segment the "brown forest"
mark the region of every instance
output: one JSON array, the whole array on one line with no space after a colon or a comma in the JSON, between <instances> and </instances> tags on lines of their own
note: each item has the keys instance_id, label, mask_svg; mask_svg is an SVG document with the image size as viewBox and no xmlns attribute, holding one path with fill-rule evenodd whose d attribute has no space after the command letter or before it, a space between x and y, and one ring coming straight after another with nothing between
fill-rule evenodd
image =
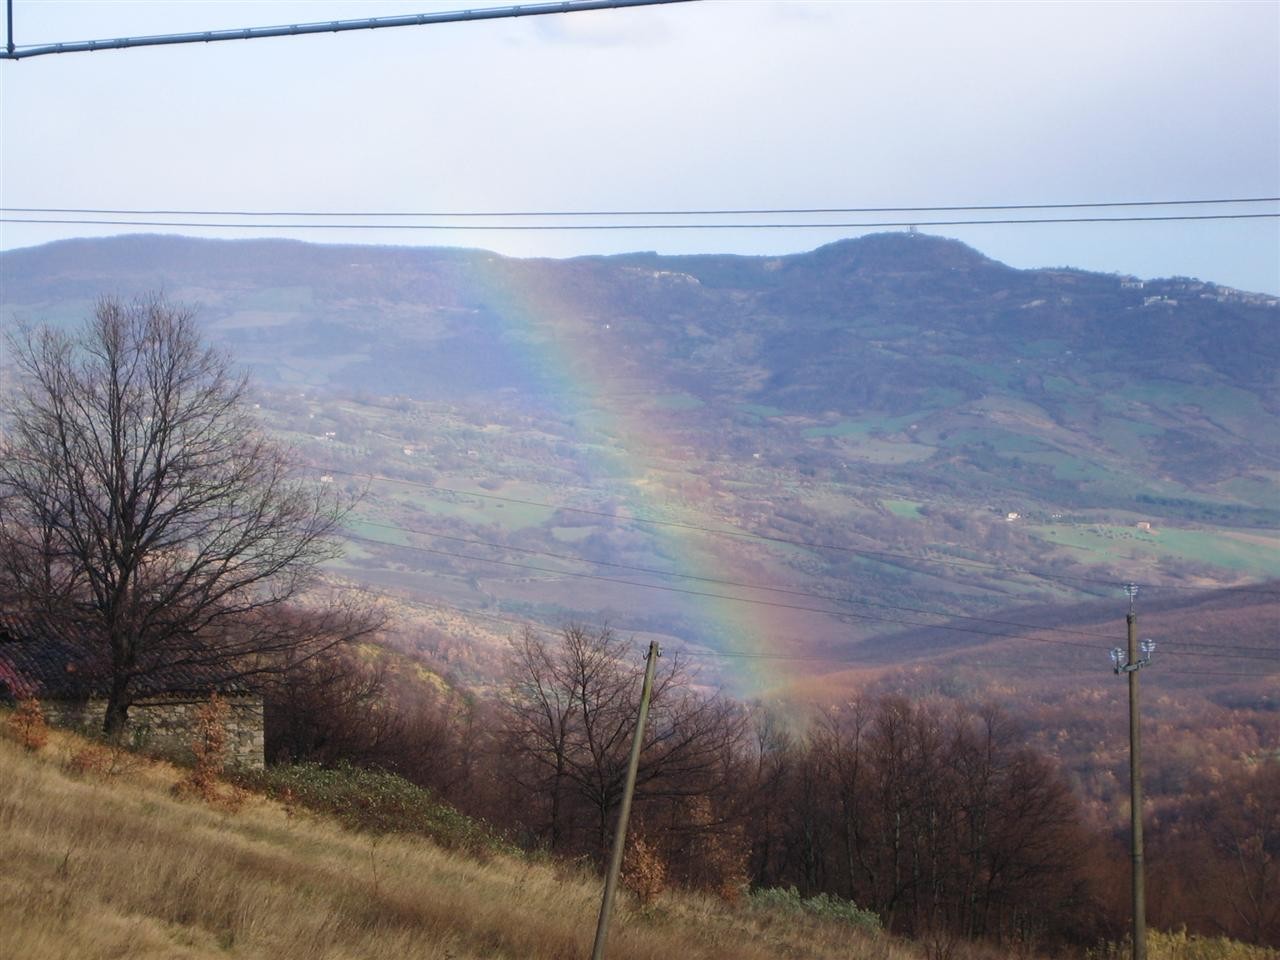
<instances>
[{"instance_id":1,"label":"brown forest","mask_svg":"<svg viewBox=\"0 0 1280 960\"><path fill-rule=\"evenodd\" d=\"M676 883L735 898L747 887L795 887L806 896L827 892L874 911L891 930L937 942L967 939L1070 950L1123 939L1128 923L1127 781L1117 791L1107 757L1084 761L1046 745L1064 704L993 705L937 696L911 698L883 682L835 705L784 714L695 686L678 656L662 659L640 769L630 842L648 866L632 863L633 885ZM553 636L527 629L509 642L505 687L484 695L414 681L413 658L338 652L299 665L279 679L268 698L268 749L272 760L357 763L390 769L495 825L524 844L564 856L603 860L622 787L643 667L629 645L608 630L569 625ZM1153 757L1148 769L1148 917L1150 924L1280 947L1280 764L1275 713L1254 712L1247 721L1181 718L1179 737L1199 762L1188 768L1185 753ZM1076 718L1090 716L1090 704L1074 703ZM1081 744L1095 732L1082 720Z\"/></svg>"}]
</instances>

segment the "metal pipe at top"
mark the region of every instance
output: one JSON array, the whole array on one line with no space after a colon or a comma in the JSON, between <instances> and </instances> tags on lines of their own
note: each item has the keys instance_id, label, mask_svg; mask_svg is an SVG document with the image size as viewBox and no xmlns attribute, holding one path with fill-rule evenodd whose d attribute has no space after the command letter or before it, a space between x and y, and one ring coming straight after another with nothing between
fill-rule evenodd
<instances>
[{"instance_id":1,"label":"metal pipe at top","mask_svg":"<svg viewBox=\"0 0 1280 960\"><path fill-rule=\"evenodd\" d=\"M111 49L266 38L408 26L421 26L445 23L545 15L685 2L692 0L569 0L504 7L497 7L304 24L229 29L175 34L68 42L16 48L12 40L12 0L8 0L9 8L9 31L7 48L0 51L0 59L16 60L51 54L90 52Z\"/></svg>"}]
</instances>

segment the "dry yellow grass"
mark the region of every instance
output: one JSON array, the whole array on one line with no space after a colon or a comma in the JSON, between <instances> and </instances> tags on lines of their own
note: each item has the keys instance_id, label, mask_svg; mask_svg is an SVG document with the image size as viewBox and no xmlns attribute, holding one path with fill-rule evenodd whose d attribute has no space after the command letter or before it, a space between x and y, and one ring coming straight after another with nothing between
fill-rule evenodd
<instances>
[{"instance_id":1,"label":"dry yellow grass","mask_svg":"<svg viewBox=\"0 0 1280 960\"><path fill-rule=\"evenodd\" d=\"M565 960L589 956L600 889L596 879L573 869L497 856L483 862L445 851L424 840L355 835L321 818L289 815L280 805L254 796L234 815L171 794L181 772L163 763L130 760L111 774L74 774L70 760L86 743L56 731L43 751L30 756L12 739L0 736L0 923L7 956L29 960L116 958L260 958L272 960L354 960L358 958ZM609 955L617 960L761 960L778 957L856 960L915 960L917 951L887 937L865 938L841 925L778 918L698 897L669 894L648 909L624 901L612 927Z\"/></svg>"},{"instance_id":2,"label":"dry yellow grass","mask_svg":"<svg viewBox=\"0 0 1280 960\"><path fill-rule=\"evenodd\" d=\"M137 958L141 960L385 960L577 960L589 956L600 892L598 879L572 867L497 856L480 860L444 850L424 840L355 834L322 817L292 814L278 804L252 794L236 814L173 795L185 772L166 764L100 748L65 732L51 731L47 747L29 754L0 723L0 955L26 960ZM931 946L865 934L846 925L726 905L713 897L665 893L647 908L625 897L614 918L609 960L761 960L926 960ZM1262 960L1277 953L1223 941L1151 932L1151 960ZM999 948L952 943L942 952L959 960L1003 960L1011 954ZM1127 955L1122 946L1090 952L1091 958Z\"/></svg>"}]
</instances>

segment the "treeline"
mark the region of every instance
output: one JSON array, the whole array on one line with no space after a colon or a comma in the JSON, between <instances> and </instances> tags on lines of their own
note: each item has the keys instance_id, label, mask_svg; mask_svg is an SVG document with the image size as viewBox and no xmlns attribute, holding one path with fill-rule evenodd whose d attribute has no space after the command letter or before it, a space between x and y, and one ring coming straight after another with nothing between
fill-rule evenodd
<instances>
[{"instance_id":1,"label":"treeline","mask_svg":"<svg viewBox=\"0 0 1280 960\"><path fill-rule=\"evenodd\" d=\"M1273 528L1280 524L1280 509L1211 502L1185 498L1169 497L1140 493L1133 499L1148 508L1157 508L1156 513L1169 517L1238 526Z\"/></svg>"},{"instance_id":2,"label":"treeline","mask_svg":"<svg viewBox=\"0 0 1280 960\"><path fill-rule=\"evenodd\" d=\"M734 898L750 887L796 887L802 895L832 894L875 912L888 929L934 941L967 939L1068 948L1123 938L1127 922L1128 859L1123 810L1110 820L1089 813L1054 760L1033 748L1015 719L993 706L869 695L799 717L736 701L698 686L677 655L661 660L642 754L630 841L650 885L678 884ZM602 860L611 837L637 711L643 660L612 632L569 625L553 637L527 630L510 642L504 685L482 696L426 683L393 657L349 650L295 664L271 689L267 702L269 758L278 761L354 762L396 772L499 828L519 843L564 857ZM1205 774L1180 804L1162 803L1157 821L1149 824L1151 921L1280 946L1280 882L1273 865L1280 852L1280 761L1280 757Z\"/></svg>"}]
</instances>

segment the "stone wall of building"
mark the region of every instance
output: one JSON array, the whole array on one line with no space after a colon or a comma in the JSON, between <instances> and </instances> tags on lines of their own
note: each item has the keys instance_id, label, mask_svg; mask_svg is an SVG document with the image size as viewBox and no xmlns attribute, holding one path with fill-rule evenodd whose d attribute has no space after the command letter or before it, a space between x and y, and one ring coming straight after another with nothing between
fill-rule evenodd
<instances>
[{"instance_id":1,"label":"stone wall of building","mask_svg":"<svg viewBox=\"0 0 1280 960\"><path fill-rule=\"evenodd\" d=\"M140 749L188 762L193 758L191 747L198 711L207 701L150 700L137 702L130 707L125 740ZM229 707L227 725L228 765L248 769L262 769L264 765L264 729L262 697L257 695L226 695L225 699ZM106 710L106 699L92 698L79 702L47 700L41 704L49 723L91 735L101 733Z\"/></svg>"}]
</instances>

